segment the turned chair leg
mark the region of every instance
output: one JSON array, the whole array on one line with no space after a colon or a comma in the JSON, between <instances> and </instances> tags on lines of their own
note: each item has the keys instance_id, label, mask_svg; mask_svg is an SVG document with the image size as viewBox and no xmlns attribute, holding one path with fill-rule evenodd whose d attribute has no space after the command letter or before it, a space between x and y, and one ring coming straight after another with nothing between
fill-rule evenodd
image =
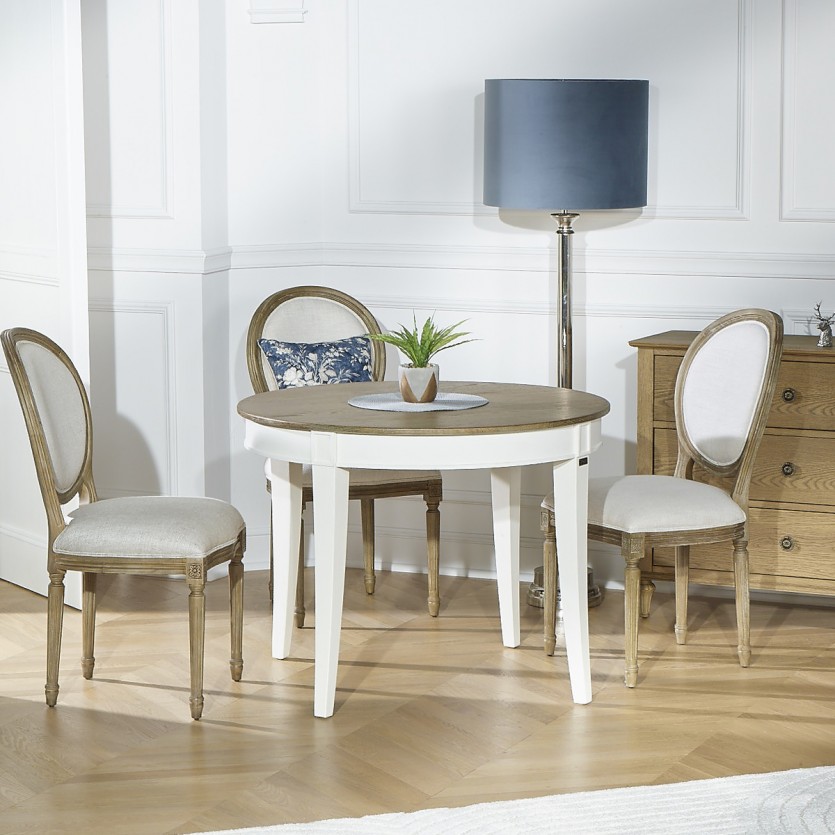
<instances>
[{"instance_id":1,"label":"turned chair leg","mask_svg":"<svg viewBox=\"0 0 835 835\"><path fill-rule=\"evenodd\" d=\"M190 669L190 706L192 719L199 720L203 710L203 674L205 631L205 568L200 562L187 564L187 582L189 589L188 603L189 607Z\"/></svg>"},{"instance_id":2,"label":"turned chair leg","mask_svg":"<svg viewBox=\"0 0 835 835\"><path fill-rule=\"evenodd\" d=\"M551 656L555 653L556 637L558 583L558 575L554 518L553 513L546 510L541 510L540 528L543 534L543 612L544 650L547 655Z\"/></svg>"},{"instance_id":3,"label":"turned chair leg","mask_svg":"<svg viewBox=\"0 0 835 835\"><path fill-rule=\"evenodd\" d=\"M651 602L653 594L656 588L655 584L650 580L642 578L640 590L640 614L642 618L648 618L651 610Z\"/></svg>"},{"instance_id":4,"label":"turned chair leg","mask_svg":"<svg viewBox=\"0 0 835 835\"><path fill-rule=\"evenodd\" d=\"M689 584L689 546L684 545L675 547L675 597L676 617L674 630L677 644L682 645L686 644L687 631L688 588Z\"/></svg>"},{"instance_id":5,"label":"turned chair leg","mask_svg":"<svg viewBox=\"0 0 835 835\"><path fill-rule=\"evenodd\" d=\"M92 678L95 663L94 652L96 608L96 597L97 575L91 572L83 572L82 610L82 657L81 662L83 678L88 679Z\"/></svg>"},{"instance_id":6,"label":"turned chair leg","mask_svg":"<svg viewBox=\"0 0 835 835\"><path fill-rule=\"evenodd\" d=\"M48 590L47 615L47 675L45 688L46 704L51 707L56 706L59 690L58 679L61 645L64 593L64 571L50 572L50 584Z\"/></svg>"},{"instance_id":7,"label":"turned chair leg","mask_svg":"<svg viewBox=\"0 0 835 835\"><path fill-rule=\"evenodd\" d=\"M743 538L734 541L734 550L733 554L736 606L738 634L738 652L739 662L742 667L748 667L750 663L751 652L750 643L750 610L749 587L749 560L747 539Z\"/></svg>"},{"instance_id":8,"label":"turned chair leg","mask_svg":"<svg viewBox=\"0 0 835 835\"><path fill-rule=\"evenodd\" d=\"M366 593L370 595L374 593L376 584L375 567L375 508L373 499L361 499L361 524L363 545L364 567L364 578Z\"/></svg>"},{"instance_id":9,"label":"turned chair leg","mask_svg":"<svg viewBox=\"0 0 835 835\"><path fill-rule=\"evenodd\" d=\"M234 681L241 681L243 666L242 648L243 626L243 597L244 581L242 560L243 552L243 543L239 543L229 564L230 618L231 648L230 664L231 676Z\"/></svg>"},{"instance_id":10,"label":"turned chair leg","mask_svg":"<svg viewBox=\"0 0 835 835\"><path fill-rule=\"evenodd\" d=\"M440 609L439 580L440 546L440 515L439 506L442 496L429 493L424 498L427 506L426 517L426 535L427 541L428 593L427 603L430 616L437 617Z\"/></svg>"},{"instance_id":11,"label":"turned chair leg","mask_svg":"<svg viewBox=\"0 0 835 835\"><path fill-rule=\"evenodd\" d=\"M644 555L644 538L640 536L634 537L624 534L622 540L622 554L626 563L625 570L624 622L625 632L625 686L632 688L636 686L638 667L637 663L640 584L640 562Z\"/></svg>"}]
</instances>

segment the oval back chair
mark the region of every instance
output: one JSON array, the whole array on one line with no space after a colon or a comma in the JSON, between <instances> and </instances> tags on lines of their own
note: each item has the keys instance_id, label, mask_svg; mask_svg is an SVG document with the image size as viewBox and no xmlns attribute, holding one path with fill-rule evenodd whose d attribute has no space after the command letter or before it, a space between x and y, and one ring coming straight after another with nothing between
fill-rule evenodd
<instances>
[{"instance_id":1,"label":"oval back chair","mask_svg":"<svg viewBox=\"0 0 835 835\"><path fill-rule=\"evenodd\" d=\"M230 665L233 680L240 681L243 667L242 652L244 519L231 505L215 499L153 496L98 499L93 476L92 420L89 401L82 380L67 354L47 336L24 327L5 330L0 339L22 409L48 523L47 569L50 579L47 608L47 659L46 702L50 707L57 704L65 573L69 570L82 571L82 671L85 678L93 678L97 574L185 575L189 590L190 704L192 717L199 720L203 709L203 663L205 624L205 586L208 569L229 562L232 649ZM65 504L80 502L65 519Z\"/></svg>"},{"instance_id":2,"label":"oval back chair","mask_svg":"<svg viewBox=\"0 0 835 835\"><path fill-rule=\"evenodd\" d=\"M675 382L675 420L679 445L674 475L633 475L589 481L588 537L619 546L625 562L625 684L633 688L637 683L638 618L641 594L640 562L649 547L673 546L675 551L676 640L684 645L687 633L687 596L690 546L727 541L732 543L737 622L739 663L746 668L750 660L748 536L748 495L754 460L763 434L782 352L783 326L780 316L764 309L744 309L722 316L697 335L685 354ZM554 496L544 499L543 529L545 533L545 651L554 652L557 587L553 518ZM731 480L730 490L693 480L694 464L711 476ZM649 615L649 594L645 594L641 616Z\"/></svg>"},{"instance_id":3,"label":"oval back chair","mask_svg":"<svg viewBox=\"0 0 835 835\"><path fill-rule=\"evenodd\" d=\"M246 339L247 366L252 386L256 393L282 388L260 344L260 340L274 340L295 345L332 343L381 331L379 325L369 310L358 301L345 293L321 286L299 286L276 292L263 301L252 316ZM400 471L353 469L349 477L349 499L360 500L366 593L373 594L375 587L375 552L374 503L376 499L420 495L426 503L427 558L428 562L428 608L430 615L437 616L440 604L438 585L440 541L440 503L442 499L442 479L439 471ZM386 371L385 343L369 339L371 355L370 378L381 381ZM305 622L303 532L296 594L295 619L298 628ZM302 508L313 499L311 473L306 468L304 474ZM272 557L269 588L272 594Z\"/></svg>"}]
</instances>

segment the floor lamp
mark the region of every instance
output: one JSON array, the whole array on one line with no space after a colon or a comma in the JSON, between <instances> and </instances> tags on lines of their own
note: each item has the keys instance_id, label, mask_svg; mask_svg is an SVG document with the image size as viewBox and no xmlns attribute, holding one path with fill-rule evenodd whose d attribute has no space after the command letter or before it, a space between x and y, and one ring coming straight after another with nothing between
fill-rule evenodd
<instances>
[{"instance_id":1,"label":"floor lamp","mask_svg":"<svg viewBox=\"0 0 835 835\"><path fill-rule=\"evenodd\" d=\"M649 81L640 80L528 79L489 79L485 83L483 203L510 210L549 211L557 224L557 302L556 359L558 387L572 387L572 327L571 322L572 224L580 211L633 208L646 206ZM589 604L600 603L600 592L589 573ZM535 580L528 602L541 606L541 584Z\"/></svg>"}]
</instances>

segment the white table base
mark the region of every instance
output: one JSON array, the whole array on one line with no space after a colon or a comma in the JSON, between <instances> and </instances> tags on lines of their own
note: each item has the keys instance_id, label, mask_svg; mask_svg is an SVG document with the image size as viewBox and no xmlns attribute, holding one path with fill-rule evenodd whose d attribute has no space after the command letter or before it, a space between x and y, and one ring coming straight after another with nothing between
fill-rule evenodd
<instances>
[{"instance_id":1,"label":"white table base","mask_svg":"<svg viewBox=\"0 0 835 835\"><path fill-rule=\"evenodd\" d=\"M316 528L317 562L331 569L316 571L314 716L329 717L334 711L345 579L348 509L348 471L319 461L328 460L328 435L320 435L314 441L313 485L314 507L330 509L317 515ZM591 701L587 596L586 586L588 466L574 458L554 464L555 515L564 630L573 701L583 704ZM302 465L269 459L266 470L271 482L274 575L272 653L277 660L287 658L290 652L300 536ZM519 582L521 467L492 468L491 483L495 553L502 641L510 649L520 645L520 595Z\"/></svg>"}]
</instances>

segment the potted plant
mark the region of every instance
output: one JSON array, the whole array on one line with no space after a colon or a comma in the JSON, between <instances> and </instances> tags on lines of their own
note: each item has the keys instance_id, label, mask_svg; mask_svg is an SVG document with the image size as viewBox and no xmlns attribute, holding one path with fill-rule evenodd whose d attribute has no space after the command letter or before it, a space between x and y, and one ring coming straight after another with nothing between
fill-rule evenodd
<instances>
[{"instance_id":1,"label":"potted plant","mask_svg":"<svg viewBox=\"0 0 835 835\"><path fill-rule=\"evenodd\" d=\"M438 364L429 362L438 352L475 340L462 338L470 333L456 330L466 319L442 329L434 323L434 315L430 317L419 327L413 313L413 326L409 328L401 324L398 329L385 333L367 333L370 338L394 345L408 359L408 363L402 363L399 368L399 383L401 395L404 401L418 403L431 402L437 397L439 377Z\"/></svg>"}]
</instances>

